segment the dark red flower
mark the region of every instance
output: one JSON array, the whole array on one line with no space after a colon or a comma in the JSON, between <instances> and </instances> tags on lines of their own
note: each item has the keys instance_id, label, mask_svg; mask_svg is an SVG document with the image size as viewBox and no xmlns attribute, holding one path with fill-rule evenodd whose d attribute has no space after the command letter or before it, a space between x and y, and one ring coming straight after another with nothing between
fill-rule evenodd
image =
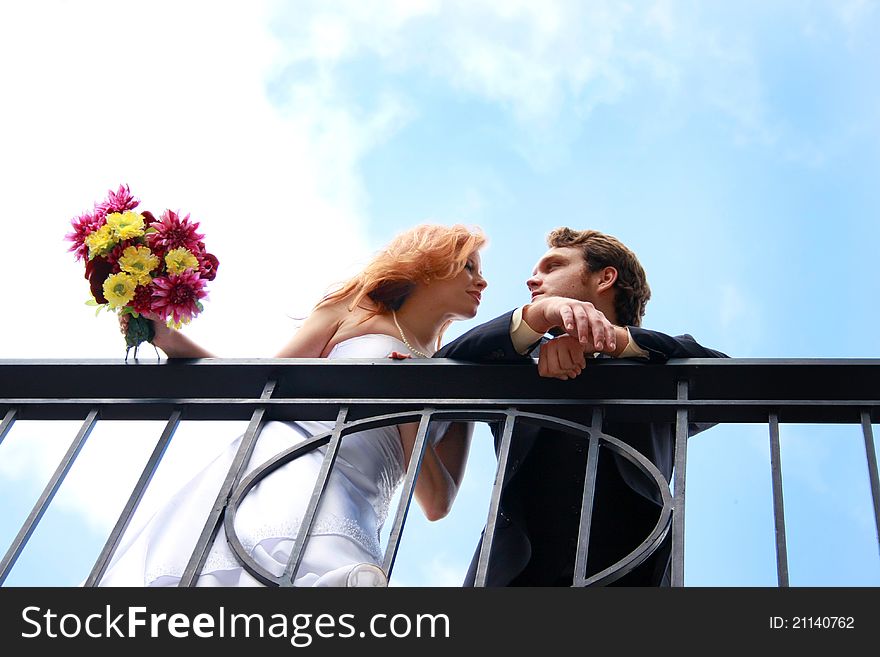
<instances>
[{"instance_id":1,"label":"dark red flower","mask_svg":"<svg viewBox=\"0 0 880 657\"><path fill-rule=\"evenodd\" d=\"M154 288L150 285L139 285L135 290L135 294L130 304L135 311L141 314L150 313L153 311Z\"/></svg>"},{"instance_id":2,"label":"dark red flower","mask_svg":"<svg viewBox=\"0 0 880 657\"><path fill-rule=\"evenodd\" d=\"M105 258L98 256L86 262L86 269L85 278L89 280L91 292L93 297L98 303L103 304L108 303L103 293L103 284L113 271L113 265Z\"/></svg>"},{"instance_id":3,"label":"dark red flower","mask_svg":"<svg viewBox=\"0 0 880 657\"><path fill-rule=\"evenodd\" d=\"M199 262L199 274L202 279L210 281L214 280L219 264L218 259L212 254L202 251L196 254L196 256Z\"/></svg>"}]
</instances>

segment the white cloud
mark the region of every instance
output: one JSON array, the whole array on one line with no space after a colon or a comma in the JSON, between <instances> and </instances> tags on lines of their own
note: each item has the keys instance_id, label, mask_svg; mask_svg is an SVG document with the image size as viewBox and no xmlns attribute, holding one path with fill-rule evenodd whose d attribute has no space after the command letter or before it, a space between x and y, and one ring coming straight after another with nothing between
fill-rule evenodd
<instances>
[{"instance_id":1,"label":"white cloud","mask_svg":"<svg viewBox=\"0 0 880 657\"><path fill-rule=\"evenodd\" d=\"M73 466L68 472L51 503L51 508L79 514L92 530L100 535L108 535L115 523L144 468L165 426L163 422L100 421L85 441ZM245 431L245 422L182 422L172 439L135 515L134 524L147 520L163 501L205 465L220 450ZM73 421L22 421L16 423L3 442L0 463L0 477L12 482L31 482L42 493L80 429L80 423Z\"/></svg>"},{"instance_id":2,"label":"white cloud","mask_svg":"<svg viewBox=\"0 0 880 657\"><path fill-rule=\"evenodd\" d=\"M836 2L832 3L831 8L836 14L839 21L847 28L853 30L862 26L872 14L876 12L878 8L878 3L873 0L847 0L844 2Z\"/></svg>"},{"instance_id":3,"label":"white cloud","mask_svg":"<svg viewBox=\"0 0 880 657\"><path fill-rule=\"evenodd\" d=\"M3 457L0 461L0 474L12 480L21 480L32 477L40 482L47 482L61 459L68 445L59 435L59 423L43 422L38 423L34 422L28 423L18 422L3 441ZM71 423L64 423L64 428L71 429L68 443L76 434L77 428Z\"/></svg>"},{"instance_id":4,"label":"white cloud","mask_svg":"<svg viewBox=\"0 0 880 657\"><path fill-rule=\"evenodd\" d=\"M70 218L88 209L119 183L128 183L146 210L179 209L201 222L207 246L221 260L218 274L203 314L185 332L220 355L230 357L271 356L288 340L296 325L288 316L306 314L328 285L350 274L369 252L359 159L391 131L406 109L392 96L382 99L375 111L359 114L347 110L340 98L319 88L306 90L282 108L272 104L266 94L280 46L267 31L264 4L224 2L181 3L164 1L125 9L113 2L4 4L0 8L0 68L4 101L0 111L0 177L4 182L1 254L4 318L0 326L0 358L122 358L124 345L114 318L106 313L97 318L82 303L89 297L82 264L74 261L63 239ZM91 526L103 532L111 527L161 430L150 433L133 452L134 437L114 442L100 438L113 428L102 421L94 431L54 503L81 512ZM77 429L51 437L21 422L7 437L0 472L5 479L47 481ZM204 447L172 459L184 443L176 439L157 478L157 489L176 485L175 464L191 468L193 455L212 452ZM101 503L109 487L118 492L114 504ZM236 428L227 426L216 434L234 439ZM104 459L88 458L99 445ZM125 432L152 429L139 423ZM140 357L153 357L145 345Z\"/></svg>"},{"instance_id":5,"label":"white cloud","mask_svg":"<svg viewBox=\"0 0 880 657\"><path fill-rule=\"evenodd\" d=\"M767 110L761 74L749 38L731 27L724 11L687 3L660 0L645 7L606 1L549 0L545 2L490 0L375 4L339 0L298 4L294 10L278 4L274 23L289 65L311 88L318 84L331 88L348 74L346 66L355 62L383 69L380 91L406 98L404 74L413 74L423 81L433 81L467 99L481 101L513 118L516 128L507 134L511 147L537 168L558 160L581 131L584 123L597 107L633 98L658 104L656 128L682 127L695 112L724 117L734 141L773 145L777 131Z\"/></svg>"},{"instance_id":6,"label":"white cloud","mask_svg":"<svg viewBox=\"0 0 880 657\"><path fill-rule=\"evenodd\" d=\"M117 3L23 4L0 8L0 53L5 97L0 124L0 176L5 182L3 259L5 295L18 322L3 322L1 343L7 355L39 357L120 355L118 328L108 315L96 320L82 304L89 294L80 263L75 263L62 240L69 219L103 198L107 189L126 181L148 210L179 209L201 222L208 248L221 259L204 314L187 331L223 356L271 356L289 337L294 325L284 315L305 314L329 284L348 274L367 253L364 201L357 161L387 131L399 109L392 98L367 117L353 115L340 108L337 98L316 93L303 102L280 109L268 101L266 89L279 46L266 31L264 16L254 4L243 11L237 3L154 3L132 10L122 21Z\"/></svg>"}]
</instances>

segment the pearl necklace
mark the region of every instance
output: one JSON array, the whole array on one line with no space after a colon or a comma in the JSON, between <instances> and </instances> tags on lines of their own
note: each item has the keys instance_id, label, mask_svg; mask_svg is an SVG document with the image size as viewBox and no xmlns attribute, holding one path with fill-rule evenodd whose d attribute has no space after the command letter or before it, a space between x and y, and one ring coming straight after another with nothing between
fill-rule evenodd
<instances>
[{"instance_id":1,"label":"pearl necklace","mask_svg":"<svg viewBox=\"0 0 880 657\"><path fill-rule=\"evenodd\" d=\"M399 332L402 341L409 350L414 354L424 358L430 358L430 356L416 349L410 344L405 335L400 325L396 316L396 312L392 309L392 316L395 324Z\"/></svg>"}]
</instances>

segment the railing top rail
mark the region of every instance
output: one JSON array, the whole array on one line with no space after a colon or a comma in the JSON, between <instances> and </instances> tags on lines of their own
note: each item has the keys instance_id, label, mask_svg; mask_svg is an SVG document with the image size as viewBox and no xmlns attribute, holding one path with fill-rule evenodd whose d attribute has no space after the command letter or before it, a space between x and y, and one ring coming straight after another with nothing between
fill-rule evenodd
<instances>
[{"instance_id":1,"label":"railing top rail","mask_svg":"<svg viewBox=\"0 0 880 657\"><path fill-rule=\"evenodd\" d=\"M0 359L0 410L20 407L19 419L80 419L86 407L100 405L103 418L161 419L175 406L186 406L185 419L246 419L260 401L260 392L269 378L277 380L276 392L267 406L271 418L291 418L324 404L329 418L340 403L365 406L372 412L408 403L496 409L499 405L527 406L532 410L598 403L606 405L610 417L637 419L675 417L677 381L688 381L691 419L699 421L766 422L767 409L782 408L780 422L859 422L858 409L868 409L876 422L880 395L880 359L677 359L662 365L606 359L591 361L582 376L570 381L540 378L531 364L474 364L446 359L417 360L235 359L147 360L126 363L120 360L36 359ZM117 413L111 407L124 405L129 409Z\"/></svg>"}]
</instances>

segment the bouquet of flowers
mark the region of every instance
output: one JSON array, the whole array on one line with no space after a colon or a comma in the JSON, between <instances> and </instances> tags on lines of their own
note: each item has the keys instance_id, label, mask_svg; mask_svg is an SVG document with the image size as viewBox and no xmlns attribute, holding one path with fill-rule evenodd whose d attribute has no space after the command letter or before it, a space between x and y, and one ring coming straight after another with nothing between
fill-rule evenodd
<instances>
[{"instance_id":1,"label":"bouquet of flowers","mask_svg":"<svg viewBox=\"0 0 880 657\"><path fill-rule=\"evenodd\" d=\"M94 210L72 219L73 230L64 237L72 243L70 248L76 259L85 261L85 278L89 281L92 298L86 303L128 317L126 333L126 359L131 348L136 349L143 341L151 341L154 336L153 326L147 317L159 319L176 328L188 322L203 310L201 300L208 296L204 285L215 278L219 259L206 251L202 235L196 231L200 224L167 208L158 220L148 211L136 211L140 201L131 195L128 185L120 185L116 192L110 190L106 200L94 206Z\"/></svg>"}]
</instances>

